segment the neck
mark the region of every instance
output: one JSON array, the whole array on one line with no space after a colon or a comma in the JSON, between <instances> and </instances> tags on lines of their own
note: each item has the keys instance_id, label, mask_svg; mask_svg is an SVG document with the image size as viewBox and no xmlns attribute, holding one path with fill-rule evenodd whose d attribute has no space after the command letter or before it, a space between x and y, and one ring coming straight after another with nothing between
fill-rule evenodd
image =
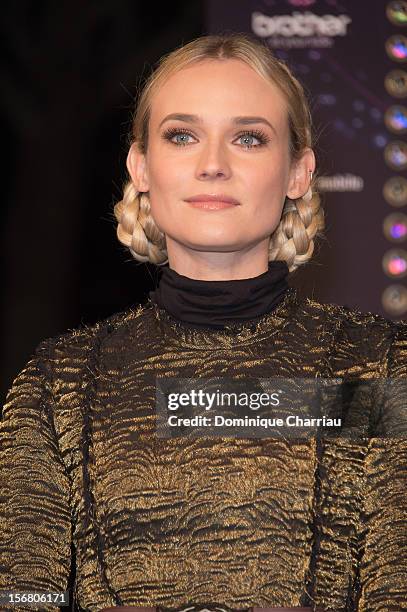
<instances>
[{"instance_id":1,"label":"neck","mask_svg":"<svg viewBox=\"0 0 407 612\"><path fill-rule=\"evenodd\" d=\"M222 329L227 325L257 320L264 315L271 312L283 299L288 288L287 278L288 274L288 268L286 263L282 261L269 262L267 271L253 277L224 280L209 280L195 279L182 275L170 268L162 268L162 274L157 288L149 294L151 301L161 308L165 309L173 318L189 326L200 328Z\"/></svg>"},{"instance_id":2,"label":"neck","mask_svg":"<svg viewBox=\"0 0 407 612\"><path fill-rule=\"evenodd\" d=\"M213 281L223 281L247 279L256 277L268 271L268 254L269 238L242 250L231 252L203 252L187 249L166 235L166 240L169 263L169 268L180 275L196 280Z\"/></svg>"}]
</instances>

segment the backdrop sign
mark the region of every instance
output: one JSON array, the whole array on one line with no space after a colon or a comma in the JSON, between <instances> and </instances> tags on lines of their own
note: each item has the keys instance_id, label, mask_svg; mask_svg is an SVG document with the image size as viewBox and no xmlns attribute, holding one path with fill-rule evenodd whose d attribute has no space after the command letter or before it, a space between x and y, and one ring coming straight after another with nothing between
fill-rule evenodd
<instances>
[{"instance_id":1,"label":"backdrop sign","mask_svg":"<svg viewBox=\"0 0 407 612\"><path fill-rule=\"evenodd\" d=\"M210 34L230 31L247 32L266 42L276 55L288 64L303 84L309 96L313 118L318 169L318 186L323 198L326 215L326 239L321 242L313 262L293 278L292 283L309 295L310 289L316 298L380 313L389 318L406 317L407 301L405 282L407 273L407 180L407 26L407 2L388 2L381 0L367 3L348 0L244 0L237 2L209 0L207 4L207 29Z\"/></svg>"}]
</instances>

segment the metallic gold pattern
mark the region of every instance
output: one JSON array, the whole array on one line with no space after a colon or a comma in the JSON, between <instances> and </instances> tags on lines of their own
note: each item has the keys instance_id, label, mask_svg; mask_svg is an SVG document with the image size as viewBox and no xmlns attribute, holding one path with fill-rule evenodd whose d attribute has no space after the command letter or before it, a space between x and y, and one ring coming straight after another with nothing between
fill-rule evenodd
<instances>
[{"instance_id":1,"label":"metallic gold pattern","mask_svg":"<svg viewBox=\"0 0 407 612\"><path fill-rule=\"evenodd\" d=\"M156 606L174 608L213 604L220 608L245 609L252 607L319 606L328 611L386 612L407 609L407 440L377 439L353 441L344 439L306 440L209 438L159 439L155 436L155 377L272 376L373 378L384 377L407 377L407 322L392 323L378 316L298 297L291 288L281 304L255 324L245 323L219 331L187 328L150 302L127 310L91 326L83 326L41 343L10 389L4 406L1 426L0 551L0 589L64 591L67 587L73 541L77 564L76 596L80 609L93 612L113 605Z\"/></svg>"}]
</instances>

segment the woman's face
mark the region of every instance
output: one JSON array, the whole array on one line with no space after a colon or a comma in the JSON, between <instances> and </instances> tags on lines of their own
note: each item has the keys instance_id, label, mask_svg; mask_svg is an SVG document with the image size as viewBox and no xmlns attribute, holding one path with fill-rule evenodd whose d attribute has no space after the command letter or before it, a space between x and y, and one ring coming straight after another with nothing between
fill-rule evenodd
<instances>
[{"instance_id":1,"label":"woman's face","mask_svg":"<svg viewBox=\"0 0 407 612\"><path fill-rule=\"evenodd\" d=\"M153 97L150 117L148 149L144 158L134 144L129 152L128 168L138 191L149 191L152 215L158 227L166 236L168 253L171 265L171 250L180 249L215 253L248 252L251 247L263 245L267 254L269 238L279 223L286 195L293 198L302 196L309 187L309 170L314 170L315 162L312 150L308 149L296 165L290 164L289 149L289 131L285 98L277 87L266 81L244 62L230 60L206 60L181 70L171 76ZM185 200L200 194L230 196L239 204L213 210L195 206Z\"/></svg>"}]
</instances>

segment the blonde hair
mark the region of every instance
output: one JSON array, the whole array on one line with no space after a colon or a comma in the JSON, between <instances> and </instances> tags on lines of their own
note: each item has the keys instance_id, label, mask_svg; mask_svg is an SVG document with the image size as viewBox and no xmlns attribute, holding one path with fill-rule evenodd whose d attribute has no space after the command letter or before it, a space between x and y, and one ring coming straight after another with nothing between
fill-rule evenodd
<instances>
[{"instance_id":1,"label":"blonde hair","mask_svg":"<svg viewBox=\"0 0 407 612\"><path fill-rule=\"evenodd\" d=\"M129 144L135 143L141 153L145 154L148 146L148 132L151 104L155 92L172 74L189 65L208 59L238 59L252 67L259 75L277 85L284 95L287 102L290 139L289 148L292 161L298 159L306 147L312 147L311 114L303 87L283 62L274 57L267 45L243 33L202 36L163 56L145 83L135 109ZM290 272L309 261L314 251L314 238L321 233L324 227L324 215L319 196L315 191L315 174L311 180L312 197L308 202L302 198L294 200L286 197L279 224L270 237L269 250L269 260L285 260ZM146 193L138 192L130 178L124 186L122 200L114 205L114 214L118 222L117 235L120 242L128 247L133 257L139 261L163 265L168 261L165 236L157 227L151 215L149 198Z\"/></svg>"}]
</instances>

